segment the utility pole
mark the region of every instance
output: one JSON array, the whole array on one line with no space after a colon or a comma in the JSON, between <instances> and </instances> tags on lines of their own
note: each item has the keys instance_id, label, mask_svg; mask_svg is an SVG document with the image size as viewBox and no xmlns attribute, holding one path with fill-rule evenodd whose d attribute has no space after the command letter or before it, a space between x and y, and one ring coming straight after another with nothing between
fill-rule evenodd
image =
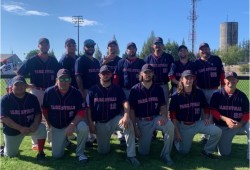
<instances>
[{"instance_id":1,"label":"utility pole","mask_svg":"<svg viewBox=\"0 0 250 170\"><path fill-rule=\"evenodd\" d=\"M190 19L192 27L192 32L190 34L191 38L188 39L191 39L192 47L192 53L194 53L195 44L196 38L196 27L195 29L197 17L196 12L196 1L198 0L191 0L191 7L189 19Z\"/></svg>"},{"instance_id":2,"label":"utility pole","mask_svg":"<svg viewBox=\"0 0 250 170\"><path fill-rule=\"evenodd\" d=\"M72 16L72 23L73 21L76 25L74 26L78 28L78 47L77 45L78 53L78 57L79 55L79 47L80 49L79 44L79 31L80 23L81 25L84 21L83 22L83 17L81 16Z\"/></svg>"}]
</instances>

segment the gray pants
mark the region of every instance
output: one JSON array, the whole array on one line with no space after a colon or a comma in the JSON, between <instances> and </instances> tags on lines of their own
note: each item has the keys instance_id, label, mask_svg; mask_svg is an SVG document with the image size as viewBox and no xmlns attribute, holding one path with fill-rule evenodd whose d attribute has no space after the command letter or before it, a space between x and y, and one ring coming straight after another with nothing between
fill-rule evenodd
<instances>
[{"instance_id":1,"label":"gray pants","mask_svg":"<svg viewBox=\"0 0 250 170\"><path fill-rule=\"evenodd\" d=\"M4 135L5 146L4 149L4 155L11 157L17 156L19 148L22 141L25 136L26 135L20 134L19 135L13 136ZM37 130L33 133L28 134L27 136L31 136L36 142L37 140L38 139L46 139L46 128L44 124L40 123Z\"/></svg>"},{"instance_id":2,"label":"gray pants","mask_svg":"<svg viewBox=\"0 0 250 170\"><path fill-rule=\"evenodd\" d=\"M191 125L186 125L182 122L178 122L177 124L182 140L180 143L180 147L179 152L185 154L187 154L190 150L192 144L193 138L197 133L201 133L205 134L210 135L210 137L207 143L205 144L204 149L207 153L212 153L215 151L218 141L219 143L220 137L222 132L220 128L212 124L206 126L203 120L200 120Z\"/></svg>"},{"instance_id":3,"label":"gray pants","mask_svg":"<svg viewBox=\"0 0 250 170\"><path fill-rule=\"evenodd\" d=\"M231 152L232 141L235 135L241 134L240 135L244 134L247 135L247 141L248 147L247 156L248 160L250 155L249 150L250 145L249 132L249 122L242 127L243 128L231 129L227 127L221 126L218 127L222 130L222 134L218 144L218 150L219 154L223 156L225 155L229 155Z\"/></svg>"},{"instance_id":4,"label":"gray pants","mask_svg":"<svg viewBox=\"0 0 250 170\"><path fill-rule=\"evenodd\" d=\"M131 121L129 123L128 128L123 128L119 123L123 116L119 115L117 115L112 119L105 123L96 122L96 134L97 138L98 152L104 154L108 153L110 150L110 140L112 133L113 133L117 130L122 130L124 134L127 146L127 156L130 157L134 157L136 156L135 147L135 137L133 125Z\"/></svg>"},{"instance_id":5,"label":"gray pants","mask_svg":"<svg viewBox=\"0 0 250 170\"><path fill-rule=\"evenodd\" d=\"M52 127L52 156L56 158L59 158L63 156L64 155L64 151L66 144L66 138L67 138L65 130L66 130L66 128L60 129L54 128L56 127ZM83 154L84 154L86 140L87 140L89 129L87 125L84 121L80 121L75 129L75 131L77 135L77 141L76 156L80 156Z\"/></svg>"},{"instance_id":6,"label":"gray pants","mask_svg":"<svg viewBox=\"0 0 250 170\"><path fill-rule=\"evenodd\" d=\"M163 89L165 99L167 107L167 112L169 108L169 88L168 84L164 84L166 85L161 85L161 86Z\"/></svg>"},{"instance_id":7,"label":"gray pants","mask_svg":"<svg viewBox=\"0 0 250 170\"><path fill-rule=\"evenodd\" d=\"M164 136L164 144L163 148L161 152L161 158L163 158L170 155L172 148L173 141L174 137L174 127L173 123L169 120L163 125L161 127L158 123L158 122L161 118L161 116L157 116L151 121L139 120L138 122L138 126L140 130L141 134L141 136L138 141L138 152L143 155L145 155L149 154L150 150L150 148L153 132L156 130L160 130L163 132Z\"/></svg>"}]
</instances>

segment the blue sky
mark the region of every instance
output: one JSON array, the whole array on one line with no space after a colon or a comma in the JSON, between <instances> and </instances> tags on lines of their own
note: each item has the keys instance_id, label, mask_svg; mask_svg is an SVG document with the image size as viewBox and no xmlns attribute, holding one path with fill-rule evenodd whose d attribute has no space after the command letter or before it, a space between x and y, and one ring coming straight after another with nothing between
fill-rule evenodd
<instances>
[{"instance_id":1,"label":"blue sky","mask_svg":"<svg viewBox=\"0 0 250 170\"><path fill-rule=\"evenodd\" d=\"M191 0L16 0L12 1L6 0L1 0L1 36L0 53L6 54L15 53L23 60L26 53L37 48L37 44L40 37L47 37L50 41L51 50L53 49L58 60L65 51L64 44L65 40L70 37L77 41L77 29L72 22L71 16L79 15L83 17L84 22L80 30L80 51L82 51L84 39L92 38L99 46L103 54L106 54L107 48L107 42L112 39L114 35L118 41L121 53L124 53L127 43L132 41L137 44L138 52L141 51L143 43L147 40L153 30L156 36L161 36L165 42L169 39L175 41L179 44L184 40L191 51L191 41L189 41L191 30L191 22L188 18L190 14L191 6ZM196 21L196 42L195 49L197 50L200 43L205 41L209 43L212 49L219 49L220 23L228 21L239 22L239 31L238 36L239 42L249 39L249 0L198 0L196 4L196 13L198 17Z\"/></svg>"}]
</instances>

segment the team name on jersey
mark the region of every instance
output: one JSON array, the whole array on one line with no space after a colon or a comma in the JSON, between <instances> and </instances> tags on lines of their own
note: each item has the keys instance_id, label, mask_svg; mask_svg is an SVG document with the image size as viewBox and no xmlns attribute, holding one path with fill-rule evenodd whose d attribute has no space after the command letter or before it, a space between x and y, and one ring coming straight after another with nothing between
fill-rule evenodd
<instances>
[{"instance_id":1,"label":"team name on jersey","mask_svg":"<svg viewBox=\"0 0 250 170\"><path fill-rule=\"evenodd\" d=\"M109 97L105 98L94 98L94 102L116 102L117 101L117 97Z\"/></svg>"},{"instance_id":2,"label":"team name on jersey","mask_svg":"<svg viewBox=\"0 0 250 170\"><path fill-rule=\"evenodd\" d=\"M200 102L194 102L192 103L182 104L180 105L180 109L183 109L193 107L199 107L200 106Z\"/></svg>"},{"instance_id":3,"label":"team name on jersey","mask_svg":"<svg viewBox=\"0 0 250 170\"><path fill-rule=\"evenodd\" d=\"M75 106L67 106L55 105L51 105L51 109L54 110L75 110Z\"/></svg>"},{"instance_id":4,"label":"team name on jersey","mask_svg":"<svg viewBox=\"0 0 250 170\"><path fill-rule=\"evenodd\" d=\"M54 74L55 73L54 70L35 70L33 71L37 74L49 74L47 73Z\"/></svg>"},{"instance_id":5,"label":"team name on jersey","mask_svg":"<svg viewBox=\"0 0 250 170\"><path fill-rule=\"evenodd\" d=\"M158 97L152 97L148 98L140 99L138 101L138 104L141 104L149 102L158 102Z\"/></svg>"},{"instance_id":6,"label":"team name on jersey","mask_svg":"<svg viewBox=\"0 0 250 170\"><path fill-rule=\"evenodd\" d=\"M217 67L208 67L206 68L198 69L198 72L201 73L207 71L216 71L217 69Z\"/></svg>"},{"instance_id":7,"label":"team name on jersey","mask_svg":"<svg viewBox=\"0 0 250 170\"><path fill-rule=\"evenodd\" d=\"M126 68L123 68L123 71L126 72L134 72L138 73L142 70L138 69Z\"/></svg>"},{"instance_id":8,"label":"team name on jersey","mask_svg":"<svg viewBox=\"0 0 250 170\"><path fill-rule=\"evenodd\" d=\"M93 69L88 69L88 72L92 73L99 72L99 69L95 68L91 68Z\"/></svg>"},{"instance_id":9,"label":"team name on jersey","mask_svg":"<svg viewBox=\"0 0 250 170\"><path fill-rule=\"evenodd\" d=\"M220 111L221 110L225 110L238 111L242 111L242 108L241 107L233 106L219 106Z\"/></svg>"},{"instance_id":10,"label":"team name on jersey","mask_svg":"<svg viewBox=\"0 0 250 170\"><path fill-rule=\"evenodd\" d=\"M30 109L20 110L10 110L10 114L15 115L24 114L22 115L26 114L29 114L34 112L34 108Z\"/></svg>"},{"instance_id":11,"label":"team name on jersey","mask_svg":"<svg viewBox=\"0 0 250 170\"><path fill-rule=\"evenodd\" d=\"M161 64L149 64L153 67L168 67L168 64L163 63Z\"/></svg>"}]
</instances>

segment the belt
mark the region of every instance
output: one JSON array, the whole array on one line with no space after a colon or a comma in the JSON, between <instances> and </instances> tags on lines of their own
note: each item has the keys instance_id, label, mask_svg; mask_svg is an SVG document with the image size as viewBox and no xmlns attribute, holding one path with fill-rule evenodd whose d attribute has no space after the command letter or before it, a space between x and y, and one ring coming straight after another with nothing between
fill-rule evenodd
<instances>
[{"instance_id":1,"label":"belt","mask_svg":"<svg viewBox=\"0 0 250 170\"><path fill-rule=\"evenodd\" d=\"M154 118L154 116L149 116L151 117L142 117L138 118L138 120L147 121L152 121Z\"/></svg>"},{"instance_id":2,"label":"belt","mask_svg":"<svg viewBox=\"0 0 250 170\"><path fill-rule=\"evenodd\" d=\"M188 125L193 125L195 122L196 121L192 122L187 122L181 121L183 124Z\"/></svg>"}]
</instances>

